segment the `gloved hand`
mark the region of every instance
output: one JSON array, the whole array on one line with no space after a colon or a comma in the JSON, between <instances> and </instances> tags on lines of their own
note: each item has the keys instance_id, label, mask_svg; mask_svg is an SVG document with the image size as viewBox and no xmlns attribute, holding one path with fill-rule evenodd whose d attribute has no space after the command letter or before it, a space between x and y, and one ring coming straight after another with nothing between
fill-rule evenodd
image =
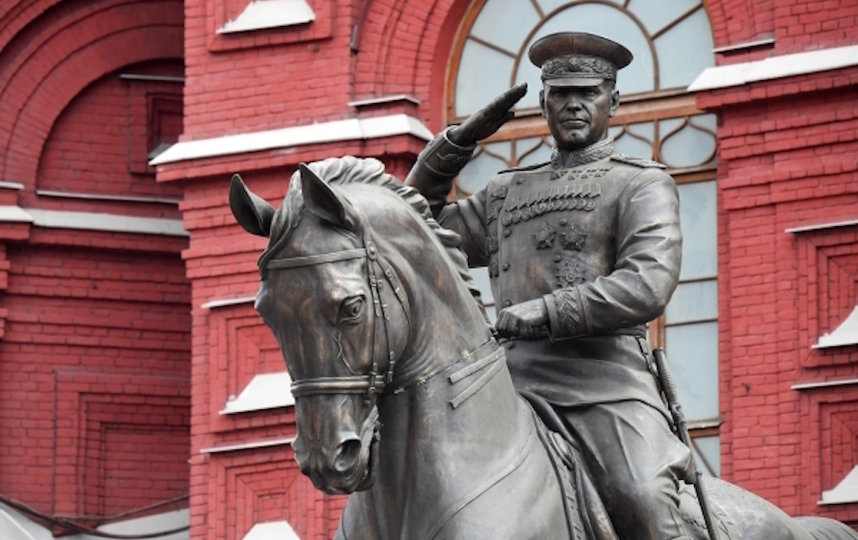
<instances>
[{"instance_id":1,"label":"gloved hand","mask_svg":"<svg viewBox=\"0 0 858 540\"><path fill-rule=\"evenodd\" d=\"M502 125L514 117L514 112L510 109L527 93L527 83L522 83L511 88L500 95L487 105L467 118L461 125L455 126L448 131L447 135L450 141L460 146L466 147L471 146L495 133Z\"/></svg>"},{"instance_id":2,"label":"gloved hand","mask_svg":"<svg viewBox=\"0 0 858 540\"><path fill-rule=\"evenodd\" d=\"M548 314L545 302L542 298L538 298L513 305L503 309L498 314L496 329L499 335L503 337L518 337L524 339L537 339L548 336Z\"/></svg>"}]
</instances>

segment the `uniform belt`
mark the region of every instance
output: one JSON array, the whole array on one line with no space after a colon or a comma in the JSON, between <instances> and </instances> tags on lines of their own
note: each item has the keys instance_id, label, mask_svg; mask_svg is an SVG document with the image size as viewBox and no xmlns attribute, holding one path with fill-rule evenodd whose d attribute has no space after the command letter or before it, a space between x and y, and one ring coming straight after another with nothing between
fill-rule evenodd
<instances>
[{"instance_id":1,"label":"uniform belt","mask_svg":"<svg viewBox=\"0 0 858 540\"><path fill-rule=\"evenodd\" d=\"M555 338L555 341L559 342L590 337L629 336L639 338L646 338L646 325L637 325L630 327L617 329L585 336L579 336L572 338ZM504 338L499 338L498 341L501 344L511 341L515 341L521 339L516 337L508 337Z\"/></svg>"}]
</instances>

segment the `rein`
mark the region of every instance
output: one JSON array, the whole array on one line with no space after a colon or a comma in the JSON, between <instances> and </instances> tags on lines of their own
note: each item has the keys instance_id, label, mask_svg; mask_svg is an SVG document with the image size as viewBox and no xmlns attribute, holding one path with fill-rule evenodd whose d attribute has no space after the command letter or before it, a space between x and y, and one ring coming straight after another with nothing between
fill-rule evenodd
<instances>
[{"instance_id":1,"label":"rein","mask_svg":"<svg viewBox=\"0 0 858 540\"><path fill-rule=\"evenodd\" d=\"M295 398L312 395L337 394L367 394L366 399L370 401L383 392L387 386L393 382L396 359L391 346L390 331L387 322L389 318L386 307L381 298L382 280L376 277L375 266L380 268L384 277L406 314L409 313L407 302L396 277L389 266L384 264L378 253L375 243L371 239L363 237L363 247L306 256L270 259L265 266L265 270L295 268L365 258L367 276L375 317L381 319L387 347L388 365L385 373L380 373L375 353L375 330L372 339L372 364L368 373L364 375L333 377L319 377L293 380L290 390Z\"/></svg>"}]
</instances>

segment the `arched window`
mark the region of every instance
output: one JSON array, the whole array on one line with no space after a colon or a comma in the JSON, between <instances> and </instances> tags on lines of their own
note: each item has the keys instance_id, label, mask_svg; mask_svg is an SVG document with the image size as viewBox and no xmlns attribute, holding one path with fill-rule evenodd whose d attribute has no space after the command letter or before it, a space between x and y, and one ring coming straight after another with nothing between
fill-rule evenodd
<instances>
[{"instance_id":1,"label":"arched window","mask_svg":"<svg viewBox=\"0 0 858 540\"><path fill-rule=\"evenodd\" d=\"M664 315L649 326L653 345L665 346L694 440L695 454L704 471L719 475L718 428L721 422L718 405L717 316L716 165L715 116L698 110L686 88L700 72L714 64L712 33L703 0L519 0L475 0L467 11L453 45L446 83L446 123L455 125L513 85L527 81L529 91L516 107L516 118L479 145L475 155L456 180L452 197L464 197L483 187L498 170L548 161L553 142L539 110L540 71L526 58L530 45L542 36L561 31L584 31L608 37L628 47L634 55L634 62L619 72L617 85L622 104L609 129L619 152L664 162L679 185L684 239L683 265L679 286ZM475 272L487 299L491 297L486 273Z\"/></svg>"}]
</instances>

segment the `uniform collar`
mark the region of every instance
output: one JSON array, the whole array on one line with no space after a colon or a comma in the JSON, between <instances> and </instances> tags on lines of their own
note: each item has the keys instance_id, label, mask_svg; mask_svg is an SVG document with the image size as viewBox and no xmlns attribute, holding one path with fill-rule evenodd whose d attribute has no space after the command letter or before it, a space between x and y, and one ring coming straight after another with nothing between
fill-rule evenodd
<instances>
[{"instance_id":1,"label":"uniform collar","mask_svg":"<svg viewBox=\"0 0 858 540\"><path fill-rule=\"evenodd\" d=\"M551 164L554 169L569 168L593 162L608 157L614 153L615 149L614 140L608 137L584 148L568 152L564 162L563 155L565 153L554 148L551 155Z\"/></svg>"}]
</instances>

